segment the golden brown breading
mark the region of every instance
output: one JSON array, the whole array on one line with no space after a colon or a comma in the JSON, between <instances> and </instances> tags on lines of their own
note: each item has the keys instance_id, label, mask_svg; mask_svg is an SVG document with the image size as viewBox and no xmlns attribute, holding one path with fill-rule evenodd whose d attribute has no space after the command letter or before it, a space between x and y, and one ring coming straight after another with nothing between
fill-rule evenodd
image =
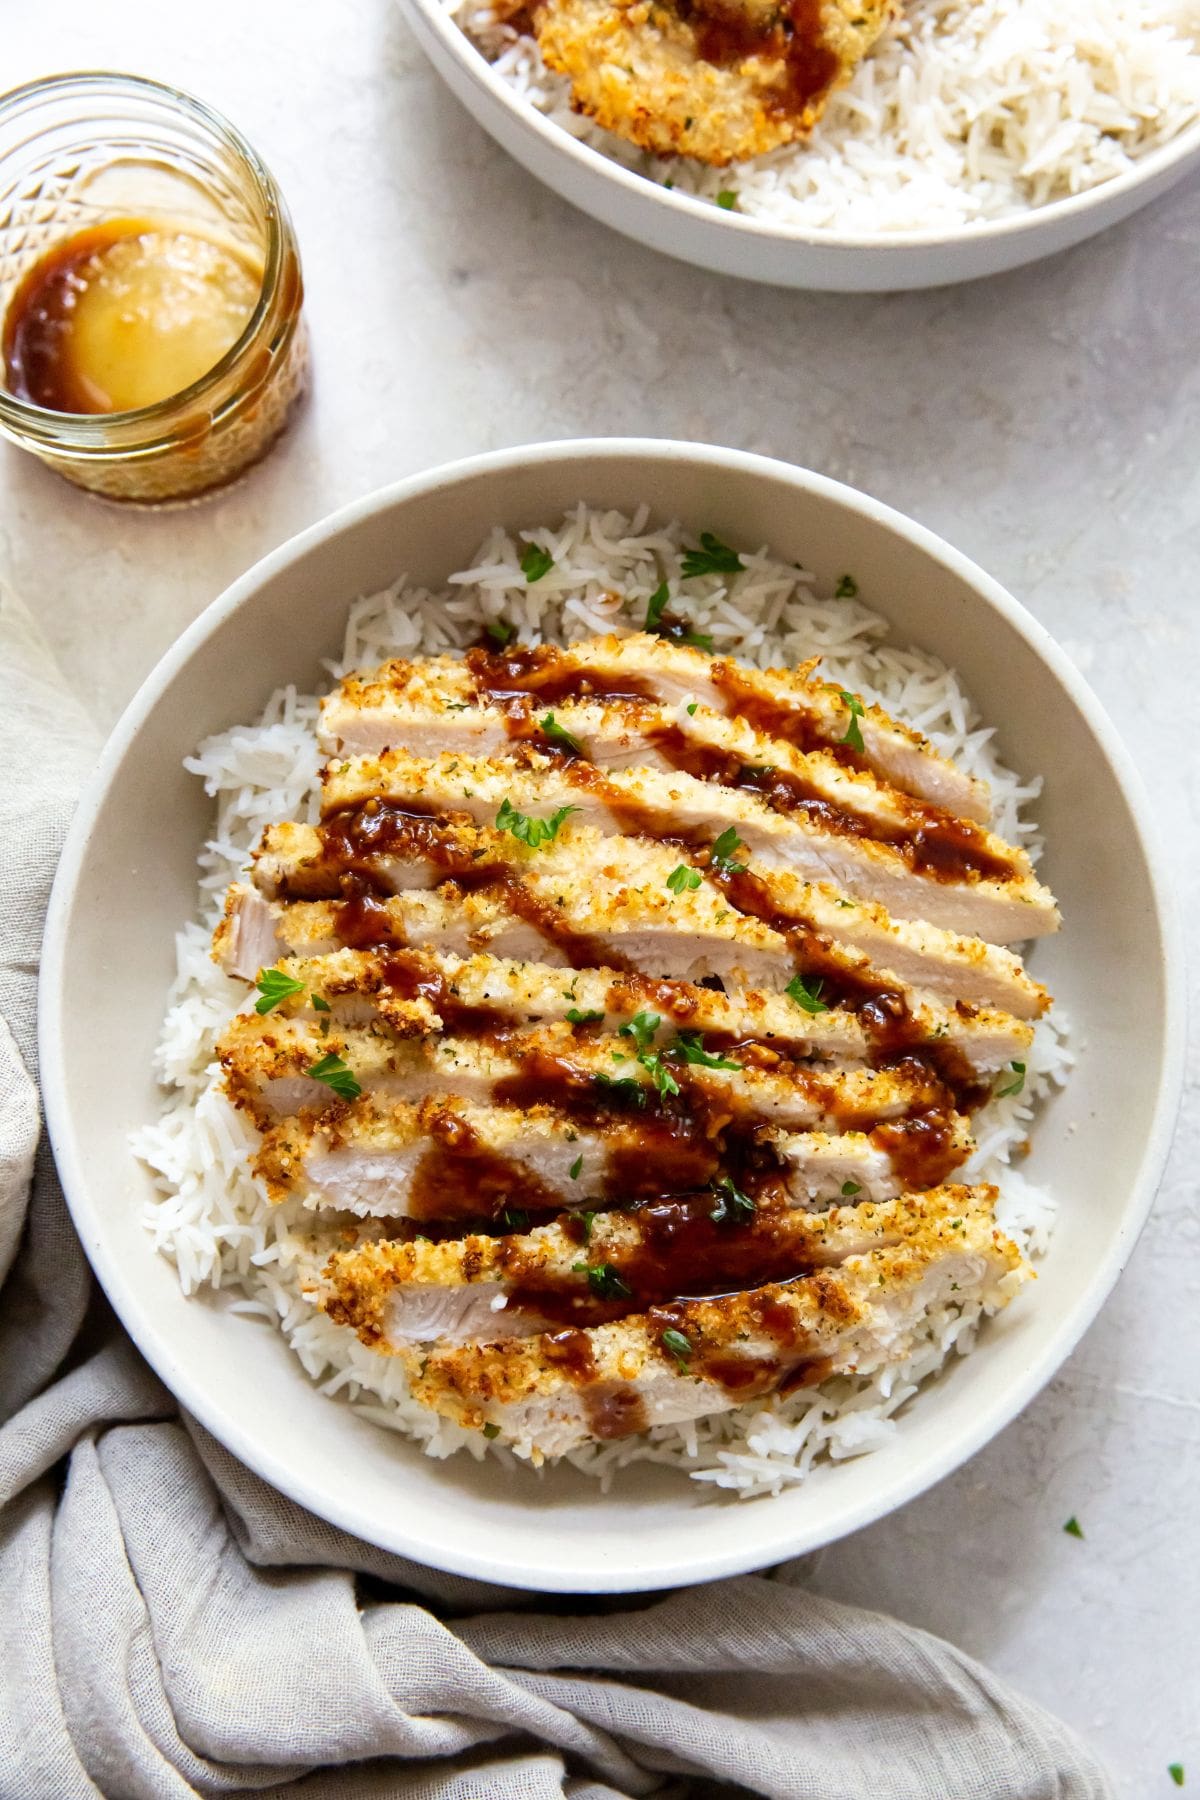
<instances>
[{"instance_id":1,"label":"golden brown breading","mask_svg":"<svg viewBox=\"0 0 1200 1800\"><path fill-rule=\"evenodd\" d=\"M571 79L573 106L603 126L655 155L685 154L720 167L808 137L831 91L848 80L892 13L889 0L794 0L787 6L757 0L706 0L706 4L669 6L653 0L548 0L533 11L536 36L547 66Z\"/></svg>"}]
</instances>

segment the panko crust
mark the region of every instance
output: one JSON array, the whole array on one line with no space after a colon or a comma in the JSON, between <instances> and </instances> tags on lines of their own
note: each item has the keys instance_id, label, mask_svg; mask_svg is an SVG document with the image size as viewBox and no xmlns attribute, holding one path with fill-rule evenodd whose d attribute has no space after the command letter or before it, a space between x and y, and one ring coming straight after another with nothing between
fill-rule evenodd
<instances>
[{"instance_id":1,"label":"panko crust","mask_svg":"<svg viewBox=\"0 0 1200 1800\"><path fill-rule=\"evenodd\" d=\"M703 5L669 6L654 0L548 0L533 10L535 34L547 66L571 80L573 106L600 125L655 155L684 154L718 167L747 159L809 136L831 91L846 83L893 13L892 0L792 0L790 7L763 0L704 0Z\"/></svg>"}]
</instances>

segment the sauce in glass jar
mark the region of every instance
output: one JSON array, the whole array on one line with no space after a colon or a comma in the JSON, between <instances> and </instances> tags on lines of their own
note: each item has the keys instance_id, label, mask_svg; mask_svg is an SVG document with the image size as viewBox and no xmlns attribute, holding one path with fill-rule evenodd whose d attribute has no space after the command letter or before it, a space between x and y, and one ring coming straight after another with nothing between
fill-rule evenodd
<instances>
[{"instance_id":1,"label":"sauce in glass jar","mask_svg":"<svg viewBox=\"0 0 1200 1800\"><path fill-rule=\"evenodd\" d=\"M148 502L190 498L233 479L270 449L306 387L308 359L299 256L284 199L264 163L229 123L192 96L136 76L96 74L35 81L0 98L0 431L76 484L115 499Z\"/></svg>"}]
</instances>

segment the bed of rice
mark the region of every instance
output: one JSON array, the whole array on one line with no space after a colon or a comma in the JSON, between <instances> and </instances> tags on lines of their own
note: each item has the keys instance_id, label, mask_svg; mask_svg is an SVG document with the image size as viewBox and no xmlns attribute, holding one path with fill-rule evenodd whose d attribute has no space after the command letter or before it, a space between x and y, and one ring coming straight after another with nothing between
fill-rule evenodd
<instances>
[{"instance_id":1,"label":"bed of rice","mask_svg":"<svg viewBox=\"0 0 1200 1800\"><path fill-rule=\"evenodd\" d=\"M946 229L1010 216L1093 187L1131 168L1143 154L1168 142L1200 117L1200 10L1193 0L910 0L845 87L833 96L808 146L791 146L721 170L684 158L666 160L649 156L571 112L567 79L548 71L533 40L493 21L489 0L446 0L465 32L520 94L563 129L648 178L715 202L719 193L746 214L786 228L864 233Z\"/></svg>"},{"instance_id":2,"label":"bed of rice","mask_svg":"<svg viewBox=\"0 0 1200 1800\"><path fill-rule=\"evenodd\" d=\"M246 1170L256 1134L221 1094L213 1045L231 1013L246 1002L246 988L218 971L209 954L211 930L226 891L267 822L315 817L319 754L314 733L318 697L287 688L273 694L259 720L205 741L189 765L217 801L214 835L200 857L201 916L184 928L156 1066L167 1091L162 1116L138 1135L136 1151L155 1170L157 1193L145 1223L189 1294L205 1284L234 1292L233 1309L279 1325L312 1380L381 1424L408 1433L436 1457L459 1450L510 1458L512 1453L433 1415L409 1399L397 1360L373 1353L314 1309L298 1290L294 1204L266 1204ZM680 529L579 506L558 523L513 537L498 527L443 592L412 588L404 580L351 606L341 660L329 672L374 665L388 655L455 650L478 638L485 620L502 616L529 642L636 628L659 581L680 576ZM1006 770L954 674L930 656L889 645L884 622L857 599L818 598L808 574L761 551L743 554L743 574L687 581L685 608L718 647L756 664L795 664L819 652L825 674L879 702L923 732L964 767L992 783L999 831L1037 853L1036 827L1023 813L1041 785ZM801 1479L817 1457L846 1458L880 1446L897 1427L896 1414L951 1354L970 1350L980 1323L979 1306L946 1306L930 1316L918 1346L906 1362L870 1378L845 1379L648 1436L579 1450L569 1460L606 1481L620 1466L643 1459L675 1464L697 1480L752 1496ZM1057 1015L1039 1025L1022 1095L992 1102L977 1120L978 1152L969 1173L1002 1182L1001 1223L1034 1256L1045 1250L1055 1203L1009 1164L1027 1137L1038 1102L1070 1067L1063 1023ZM551 553L555 567L535 585L527 585L518 561L525 539Z\"/></svg>"}]
</instances>

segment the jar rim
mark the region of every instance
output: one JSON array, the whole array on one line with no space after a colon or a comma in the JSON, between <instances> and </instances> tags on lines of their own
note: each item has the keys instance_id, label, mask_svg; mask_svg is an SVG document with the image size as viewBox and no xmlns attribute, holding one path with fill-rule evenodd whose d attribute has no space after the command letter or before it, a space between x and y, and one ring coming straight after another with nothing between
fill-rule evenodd
<instances>
[{"instance_id":1,"label":"jar rim","mask_svg":"<svg viewBox=\"0 0 1200 1800\"><path fill-rule=\"evenodd\" d=\"M238 338L216 363L188 386L148 406L100 414L73 413L45 407L12 394L0 381L0 427L60 445L67 435L75 440L71 447L79 455L94 450L112 454L111 433L168 424L180 410L184 410L221 385L259 333L271 310L284 262L286 209L278 185L265 163L242 133L218 110L184 90L148 77L108 70L79 70L37 78L0 94L0 123L8 112L42 95L83 94L126 89L160 102L165 101L202 126L234 153L249 175L262 209L266 239L262 279L255 305ZM137 446L144 453L154 448L153 441Z\"/></svg>"}]
</instances>

